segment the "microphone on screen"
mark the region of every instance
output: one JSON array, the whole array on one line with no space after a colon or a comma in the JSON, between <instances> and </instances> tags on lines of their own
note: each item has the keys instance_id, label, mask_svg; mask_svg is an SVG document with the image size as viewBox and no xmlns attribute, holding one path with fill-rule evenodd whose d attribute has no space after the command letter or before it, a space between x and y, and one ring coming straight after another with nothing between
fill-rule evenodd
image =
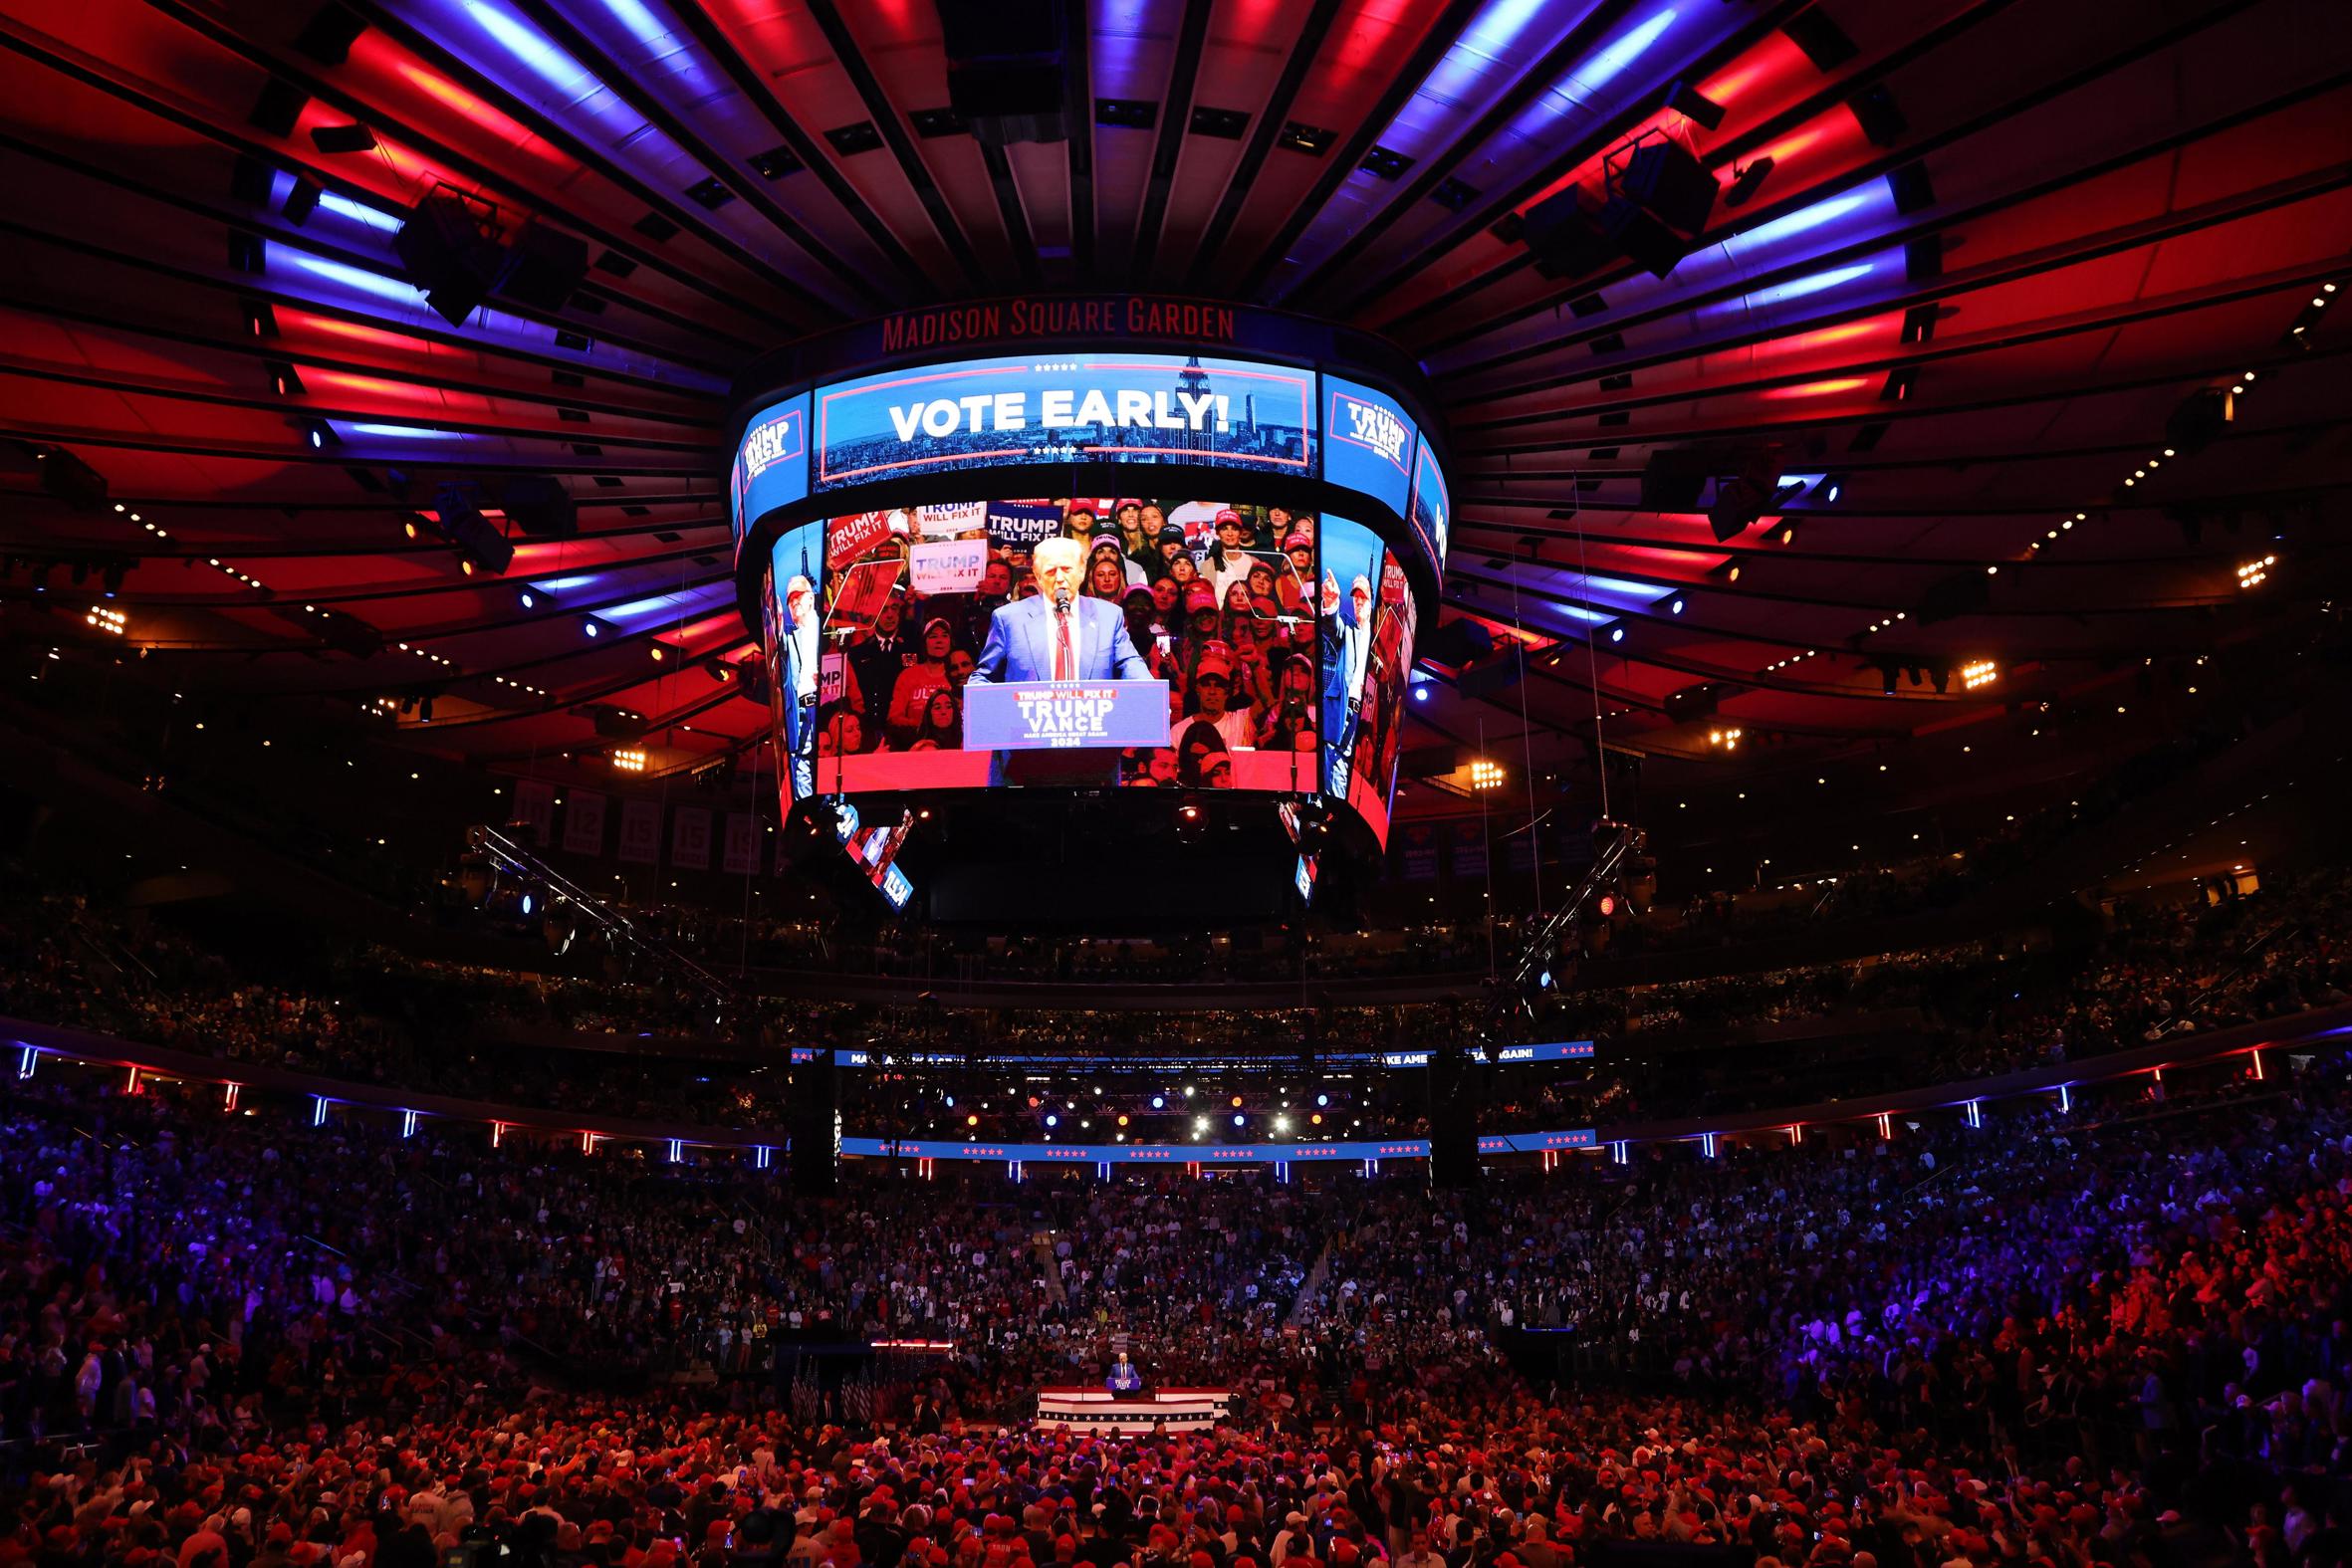
<instances>
[{"instance_id":1,"label":"microphone on screen","mask_svg":"<svg viewBox=\"0 0 2352 1568\"><path fill-rule=\"evenodd\" d=\"M1071 600L1071 593L1067 586L1057 588L1054 595L1054 606L1057 614L1066 614L1070 608Z\"/></svg>"}]
</instances>

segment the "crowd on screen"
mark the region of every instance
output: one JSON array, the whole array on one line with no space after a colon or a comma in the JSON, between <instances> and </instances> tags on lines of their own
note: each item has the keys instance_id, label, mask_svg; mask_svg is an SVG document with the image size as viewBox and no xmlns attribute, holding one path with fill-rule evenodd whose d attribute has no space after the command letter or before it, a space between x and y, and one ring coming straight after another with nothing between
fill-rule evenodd
<instances>
[{"instance_id":1,"label":"crowd on screen","mask_svg":"<svg viewBox=\"0 0 2352 1568\"><path fill-rule=\"evenodd\" d=\"M1281 507L1062 499L1058 534L1085 549L1076 593L1115 605L1149 676L1170 683L1170 736L1165 749L1138 749L1127 760L1125 782L1141 785L1231 786L1233 753L1250 750L1314 751L1318 705L1317 620L1337 610L1337 584L1315 582L1315 519ZM992 539L978 584L968 590L923 592L904 569L870 608L836 606L827 623L839 646L838 687L818 715L818 757L963 749L965 692L1001 607L1038 594L1031 539ZM857 592L855 568L879 562L903 565L925 531L922 514L947 507L889 514L890 528L873 546L827 577L837 593ZM937 538L985 538L987 528L975 525Z\"/></svg>"},{"instance_id":2,"label":"crowd on screen","mask_svg":"<svg viewBox=\"0 0 2352 1568\"><path fill-rule=\"evenodd\" d=\"M19 1087L0 1118L0 1556L49 1568L420 1568L474 1546L542 1568L767 1565L1154 1568L1569 1568L1624 1543L1728 1546L1774 1568L2334 1568L2351 1493L2352 1104L2332 1054L2302 1073L2151 1103L2137 1095L1853 1135L1494 1177L1471 1192L1436 1192L1412 1175L1048 1177L849 1175L838 1198L797 1199L781 1170L422 1130L261 1102L226 1115L215 1098L55 1070ZM1231 1388L1232 1418L1214 1433L1120 1439L1060 1433L1030 1420L1040 1385L1094 1385L1122 1349L1150 1384ZM944 1342L936 1357L882 1359L838 1389L793 1375L792 1346L882 1338Z\"/></svg>"}]
</instances>

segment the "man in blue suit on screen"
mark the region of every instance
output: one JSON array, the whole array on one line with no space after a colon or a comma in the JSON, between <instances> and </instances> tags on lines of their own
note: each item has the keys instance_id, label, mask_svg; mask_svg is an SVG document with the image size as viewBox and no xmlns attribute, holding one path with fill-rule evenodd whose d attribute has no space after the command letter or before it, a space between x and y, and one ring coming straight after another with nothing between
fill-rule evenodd
<instances>
[{"instance_id":1,"label":"man in blue suit on screen","mask_svg":"<svg viewBox=\"0 0 2352 1568\"><path fill-rule=\"evenodd\" d=\"M1149 667L1132 642L1124 614L1114 601L1077 595L1085 549L1076 539L1057 538L1041 542L1033 553L1032 565L1039 593L994 609L985 643L969 681L978 685L998 682L1151 680Z\"/></svg>"}]
</instances>

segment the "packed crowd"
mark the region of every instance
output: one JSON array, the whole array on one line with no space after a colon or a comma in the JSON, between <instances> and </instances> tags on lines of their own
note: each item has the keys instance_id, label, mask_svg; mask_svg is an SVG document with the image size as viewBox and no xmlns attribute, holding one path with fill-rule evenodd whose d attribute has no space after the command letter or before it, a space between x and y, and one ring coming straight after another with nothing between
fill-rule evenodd
<instances>
[{"instance_id":1,"label":"packed crowd","mask_svg":"<svg viewBox=\"0 0 2352 1568\"><path fill-rule=\"evenodd\" d=\"M911 1182L905 1172L853 1176L837 1200L796 1200L779 1172L562 1148L307 1117L51 1073L17 1090L0 1128L0 1485L11 1507L2 1554L56 1568L414 1563L475 1544L563 1568L754 1562L1173 1568L1568 1565L1621 1541L1732 1545L1807 1568L2339 1564L2352 1446L2345 1288L2352 1275L2352 1105L2333 1057L2286 1085L2230 1083L2175 1103L1994 1110L1985 1127L1898 1125L1893 1139L1835 1137L1495 1178L1480 1190L1432 1193L1415 1174L1276 1184L1259 1174ZM1120 1348L1156 1383L1210 1381L1236 1390L1235 1417L1215 1434L1122 1440L1049 1430L1028 1419L1038 1385L1095 1382ZM804 1346L889 1336L950 1341L947 1354L823 1392L794 1373Z\"/></svg>"},{"instance_id":2,"label":"packed crowd","mask_svg":"<svg viewBox=\"0 0 2352 1568\"><path fill-rule=\"evenodd\" d=\"M1297 1111L1292 1134L1413 1135L1426 1127L1419 1071L1366 1069L1365 1053L1468 1046L1481 1037L1606 1040L1595 1067L1526 1066L1495 1071L1486 1125L1507 1129L1590 1125L1607 1118L1749 1109L1814 1094L1808 1073L1846 1093L1979 1076L2094 1056L2160 1038L2342 1003L2352 989L2352 890L2329 871L2280 881L2256 895L2215 904L2121 905L2096 945L1997 942L1671 984L1554 992L1533 1012L1491 1023L1485 994L1426 1004L1355 1008L1301 995L1300 1006L1220 1012L893 1007L773 1000L724 1015L692 989L611 978L540 976L407 959L379 948L351 954L307 985L240 972L165 923L112 921L70 899L23 894L0 910L0 1014L61 1022L208 1054L461 1096L734 1127L772 1122L788 1047L850 1049L907 1062L911 1070L843 1075L849 1129L1033 1139L1092 1130L1127 1141L1225 1137L1229 1121L1202 1113L1238 1092L1254 1114ZM1298 1099L1270 1103L1263 1071L1219 1072L1217 1061L1305 1063L1284 1080ZM1783 1047L1761 1076L1743 1030L1825 1041L1811 1053ZM1006 1058L1063 1057L1066 1069L1010 1073ZM1236 1135L1269 1136L1263 1117Z\"/></svg>"}]
</instances>

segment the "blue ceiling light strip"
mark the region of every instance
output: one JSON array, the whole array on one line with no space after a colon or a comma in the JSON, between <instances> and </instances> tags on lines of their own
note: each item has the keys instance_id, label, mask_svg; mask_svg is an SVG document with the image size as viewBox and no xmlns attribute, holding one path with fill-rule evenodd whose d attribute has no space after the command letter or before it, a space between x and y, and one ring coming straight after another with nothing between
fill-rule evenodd
<instances>
[{"instance_id":1,"label":"blue ceiling light strip","mask_svg":"<svg viewBox=\"0 0 2352 1568\"><path fill-rule=\"evenodd\" d=\"M1556 90L1574 100L1579 92L1586 103L1636 62L1674 26L1681 12L1669 7L1643 20L1568 73Z\"/></svg>"},{"instance_id":2,"label":"blue ceiling light strip","mask_svg":"<svg viewBox=\"0 0 2352 1568\"><path fill-rule=\"evenodd\" d=\"M1577 116L1597 118L1611 112L1629 95L1654 91L1653 72L1636 77L1615 93L1608 92L1626 78L1629 69L1689 19L1683 10L1666 6L1634 22L1568 71L1504 128L1503 137L1557 146L1560 121Z\"/></svg>"},{"instance_id":3,"label":"blue ceiling light strip","mask_svg":"<svg viewBox=\"0 0 2352 1568\"><path fill-rule=\"evenodd\" d=\"M677 32L658 18L639 0L604 0L605 9L637 40L658 54L670 51L677 42Z\"/></svg>"},{"instance_id":4,"label":"blue ceiling light strip","mask_svg":"<svg viewBox=\"0 0 2352 1568\"><path fill-rule=\"evenodd\" d=\"M462 0L458 8L438 7L443 16L467 18L477 31L567 99L579 104L604 91L601 83L568 54L520 18L488 0Z\"/></svg>"},{"instance_id":5,"label":"blue ceiling light strip","mask_svg":"<svg viewBox=\"0 0 2352 1568\"><path fill-rule=\"evenodd\" d=\"M1605 311L1591 318L1588 331L1605 331L1608 321L1653 312L1673 299L1685 299L1720 290L1740 277L1769 267L1776 270L1801 264L1800 252L1823 256L1854 246L1894 227L1900 218L1885 180L1872 180L1692 252L1664 281L1640 273L1607 286ZM1517 349L1548 343L1559 336L1548 312L1443 351L1432 359L1432 368L1442 372ZM1858 281L1862 274L1837 275L1843 268L1830 268L1780 287L1694 308L1690 321L1704 324ZM1681 333L1684 323L1669 321L1625 331L1636 345L1660 331ZM1868 270L1883 273L1889 259L1899 261L1899 252L1867 258Z\"/></svg>"},{"instance_id":6,"label":"blue ceiling light strip","mask_svg":"<svg viewBox=\"0 0 2352 1568\"><path fill-rule=\"evenodd\" d=\"M1160 82L1148 71L1150 40L1172 36L1178 23L1171 7L1162 7L1172 13L1154 20L1150 0L1140 4L1106 0L1083 0L1088 6L1088 67L1096 94L1101 98L1134 100L1156 98Z\"/></svg>"},{"instance_id":7,"label":"blue ceiling light strip","mask_svg":"<svg viewBox=\"0 0 2352 1568\"><path fill-rule=\"evenodd\" d=\"M494 0L427 0L410 17L434 39L536 111L552 118L654 191L682 194L712 177L704 162L647 120L588 68L520 15ZM693 105L728 95L728 87L690 56L681 59L682 39L642 0L608 0L608 11L638 47L656 52L646 62L673 77ZM697 216L758 255L775 244L776 232L748 204L726 203Z\"/></svg>"},{"instance_id":8,"label":"blue ceiling light strip","mask_svg":"<svg viewBox=\"0 0 2352 1568\"><path fill-rule=\"evenodd\" d=\"M353 226L383 237L396 234L405 221L402 214L378 208L332 191L326 191L320 195L316 209ZM281 169L273 172L269 205L282 208L298 181L292 172Z\"/></svg>"},{"instance_id":9,"label":"blue ceiling light strip","mask_svg":"<svg viewBox=\"0 0 2352 1568\"><path fill-rule=\"evenodd\" d=\"M1494 0L1444 54L1378 139L1381 146L1417 160L1441 144L1516 81L1522 62L1539 56L1591 14L1594 4L1554 12L1538 37L1530 34L1547 9L1544 0Z\"/></svg>"},{"instance_id":10,"label":"blue ceiling light strip","mask_svg":"<svg viewBox=\"0 0 2352 1568\"><path fill-rule=\"evenodd\" d=\"M274 270L281 255L291 267L349 294L422 311L427 309L423 292L397 278L303 253L281 244L273 248L269 264Z\"/></svg>"},{"instance_id":11,"label":"blue ceiling light strip","mask_svg":"<svg viewBox=\"0 0 2352 1568\"><path fill-rule=\"evenodd\" d=\"M1876 266L1872 262L1860 262L1830 269L1760 290L1745 296L1743 303L1751 307L1764 307L1805 297L1841 286L1872 273Z\"/></svg>"},{"instance_id":12,"label":"blue ceiling light strip","mask_svg":"<svg viewBox=\"0 0 2352 1568\"><path fill-rule=\"evenodd\" d=\"M266 269L273 283L295 302L359 314L391 327L451 331L427 304L423 292L395 276L315 255L275 238L267 248ZM458 332L490 348L506 347L543 355L556 355L585 364L601 361L601 368L662 380L683 393L725 391L728 383L724 377L623 350L592 340L578 349L558 341L558 329L486 306L475 311Z\"/></svg>"},{"instance_id":13,"label":"blue ceiling light strip","mask_svg":"<svg viewBox=\"0 0 2352 1568\"><path fill-rule=\"evenodd\" d=\"M1522 561L1517 564L1521 583L1524 589L1575 602L1557 603L1545 598L1529 608L1561 615L1580 624L1600 625L1612 622L1624 613L1647 611L1679 590L1674 586Z\"/></svg>"},{"instance_id":14,"label":"blue ceiling light strip","mask_svg":"<svg viewBox=\"0 0 2352 1568\"><path fill-rule=\"evenodd\" d=\"M1724 324L1753 327L1794 326L1812 312L1815 304L1834 294L1836 309L1849 309L1859 296L1900 291L1907 275L1901 250L1891 249L1861 259L1706 305L1692 312L1692 322L1703 327ZM1800 309L1781 309L1803 302Z\"/></svg>"},{"instance_id":15,"label":"blue ceiling light strip","mask_svg":"<svg viewBox=\"0 0 2352 1568\"><path fill-rule=\"evenodd\" d=\"M401 440L427 439L461 441L474 439L471 433L397 423L335 420L328 422L339 437L348 443L354 437Z\"/></svg>"},{"instance_id":16,"label":"blue ceiling light strip","mask_svg":"<svg viewBox=\"0 0 2352 1568\"><path fill-rule=\"evenodd\" d=\"M735 588L732 580L711 583L690 589L645 597L596 612L599 619L622 624L651 617L688 618L717 609L735 601Z\"/></svg>"},{"instance_id":17,"label":"blue ceiling light strip","mask_svg":"<svg viewBox=\"0 0 2352 1568\"><path fill-rule=\"evenodd\" d=\"M1735 261L1745 263L1801 236L1830 228L1851 238L1876 228L1896 215L1892 193L1884 180L1873 180L1858 188L1820 200L1779 217L1729 237L1723 244Z\"/></svg>"},{"instance_id":18,"label":"blue ceiling light strip","mask_svg":"<svg viewBox=\"0 0 2352 1568\"><path fill-rule=\"evenodd\" d=\"M424 292L397 277L312 255L280 242L272 243L268 265L276 273L282 257L289 274L306 281L318 303L361 309L383 321L406 326L430 324L437 329L444 324L430 311ZM469 317L465 331L540 352L575 352L561 348L555 341L555 330L494 309L482 308ZM360 301L397 305L405 314L397 317L356 304Z\"/></svg>"}]
</instances>

